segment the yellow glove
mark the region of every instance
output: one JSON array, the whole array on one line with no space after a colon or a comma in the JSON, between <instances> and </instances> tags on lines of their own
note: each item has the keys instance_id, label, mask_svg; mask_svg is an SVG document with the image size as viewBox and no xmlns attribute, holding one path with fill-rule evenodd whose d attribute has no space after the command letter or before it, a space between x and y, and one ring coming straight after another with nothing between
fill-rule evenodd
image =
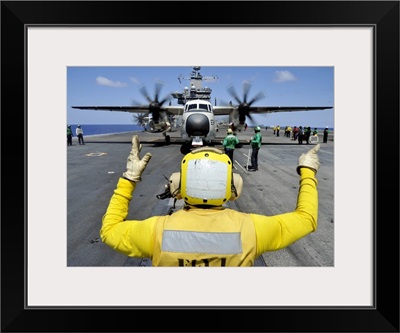
<instances>
[{"instance_id":1,"label":"yellow glove","mask_svg":"<svg viewBox=\"0 0 400 333\"><path fill-rule=\"evenodd\" d=\"M299 158L298 165L296 170L299 175L300 175L300 168L305 167L312 169L316 174L318 170L320 165L319 158L317 154L317 153L320 148L320 143L313 148L311 149L306 153L302 154Z\"/></svg>"},{"instance_id":2,"label":"yellow glove","mask_svg":"<svg viewBox=\"0 0 400 333\"><path fill-rule=\"evenodd\" d=\"M123 177L135 182L141 181L141 175L148 163L152 156L151 153L146 153L144 157L140 160L139 154L141 150L142 146L140 144L138 136L134 135L132 138L132 146L131 151L127 159L127 171L123 173Z\"/></svg>"}]
</instances>

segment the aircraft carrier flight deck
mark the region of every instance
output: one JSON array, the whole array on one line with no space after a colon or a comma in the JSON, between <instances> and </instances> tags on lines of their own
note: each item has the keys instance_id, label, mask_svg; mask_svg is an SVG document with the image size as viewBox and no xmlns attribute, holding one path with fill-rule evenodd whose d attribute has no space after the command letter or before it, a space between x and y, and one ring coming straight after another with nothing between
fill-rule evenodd
<instances>
[{"instance_id":1,"label":"aircraft carrier flight deck","mask_svg":"<svg viewBox=\"0 0 400 333\"><path fill-rule=\"evenodd\" d=\"M157 195L163 193L165 184L172 173L179 171L182 154L179 149L182 142L178 131L170 132L171 139L168 145L160 134L142 131L85 137L85 145L79 145L75 136L72 145L67 148L67 267L112 266L151 266L151 258L130 258L118 253L101 242L99 234L102 219L119 178L126 169L126 160L131 148L131 138L135 133L139 136L142 146L141 157L147 152L152 153L152 158L146 168L135 190L127 219L141 220L155 215L164 215L182 207L182 200L177 201L174 208L174 199L157 199ZM237 134L241 144L234 152L234 171L242 176L244 184L242 194L237 200L227 203L226 206L240 211L268 215L273 215L294 210L297 198L299 179L296 170L299 156L313 147L313 144L300 144L283 135L282 129L278 138L271 128L262 128L263 144L259 152L259 170L255 172L247 171L245 167L249 161L250 146L247 141L255 133L251 127ZM322 133L319 137L321 148L318 154L322 165L317 173L319 197L319 226L317 231L296 242L287 248L274 252L265 253L256 260L255 267L319 266L330 267L334 266L334 137L330 134L327 144L322 142ZM213 145L222 149L222 141L226 133L226 128L220 128Z\"/></svg>"}]
</instances>

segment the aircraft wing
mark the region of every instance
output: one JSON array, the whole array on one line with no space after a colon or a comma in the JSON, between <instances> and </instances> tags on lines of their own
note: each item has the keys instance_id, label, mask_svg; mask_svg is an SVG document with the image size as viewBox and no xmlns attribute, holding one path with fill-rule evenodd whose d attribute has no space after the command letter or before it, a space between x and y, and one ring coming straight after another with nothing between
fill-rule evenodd
<instances>
[{"instance_id":1,"label":"aircraft wing","mask_svg":"<svg viewBox=\"0 0 400 333\"><path fill-rule=\"evenodd\" d=\"M266 107L262 106L258 107L259 106L251 106L250 111L261 113L282 112L303 111L309 111L320 110L331 109L334 107L318 106L314 106L306 107L308 106L298 107L294 106L294 107L290 106L290 107L270 106Z\"/></svg>"},{"instance_id":2,"label":"aircraft wing","mask_svg":"<svg viewBox=\"0 0 400 333\"><path fill-rule=\"evenodd\" d=\"M214 115L229 115L232 111L236 109L234 106L213 106L213 111Z\"/></svg>"},{"instance_id":3,"label":"aircraft wing","mask_svg":"<svg viewBox=\"0 0 400 333\"><path fill-rule=\"evenodd\" d=\"M73 109L89 110L102 111L117 111L121 112L140 113L145 113L149 112L149 108L148 105L144 105L140 106L72 106ZM164 111L171 114L177 115L182 114L183 110L183 106L168 106L166 107L162 107L159 111Z\"/></svg>"},{"instance_id":4,"label":"aircraft wing","mask_svg":"<svg viewBox=\"0 0 400 333\"><path fill-rule=\"evenodd\" d=\"M184 106L166 106L162 108L168 113L175 115L181 115L183 114Z\"/></svg>"},{"instance_id":5,"label":"aircraft wing","mask_svg":"<svg viewBox=\"0 0 400 333\"><path fill-rule=\"evenodd\" d=\"M284 107L278 106L252 106L249 110L250 112L265 113L283 112L302 111L309 111L320 110L331 109L334 107L320 106L312 106L308 107L304 106L299 107L295 106ZM214 115L229 115L233 110L237 110L239 108L236 106L213 106Z\"/></svg>"},{"instance_id":6,"label":"aircraft wing","mask_svg":"<svg viewBox=\"0 0 400 333\"><path fill-rule=\"evenodd\" d=\"M104 111L119 111L124 112L141 113L145 113L149 111L149 109L147 105L143 105L145 106L72 106L73 109L89 110Z\"/></svg>"}]
</instances>

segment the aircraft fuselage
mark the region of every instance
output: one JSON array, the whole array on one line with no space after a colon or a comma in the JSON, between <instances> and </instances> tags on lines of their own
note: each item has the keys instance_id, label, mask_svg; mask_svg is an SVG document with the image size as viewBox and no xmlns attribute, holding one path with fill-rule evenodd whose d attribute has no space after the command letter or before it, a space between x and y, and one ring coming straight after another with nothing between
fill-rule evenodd
<instances>
[{"instance_id":1,"label":"aircraft fuselage","mask_svg":"<svg viewBox=\"0 0 400 333\"><path fill-rule=\"evenodd\" d=\"M199 138L206 143L210 142L215 138L216 134L216 125L213 110L212 104L207 101L198 99L189 101L185 104L183 113L182 117L181 128L181 137L187 141L198 140Z\"/></svg>"}]
</instances>

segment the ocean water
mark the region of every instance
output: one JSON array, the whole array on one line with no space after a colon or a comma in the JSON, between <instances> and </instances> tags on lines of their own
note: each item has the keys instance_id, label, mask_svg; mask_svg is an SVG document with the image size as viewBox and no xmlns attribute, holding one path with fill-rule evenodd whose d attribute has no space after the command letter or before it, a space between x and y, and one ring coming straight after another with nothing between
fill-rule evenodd
<instances>
[{"instance_id":1,"label":"ocean water","mask_svg":"<svg viewBox=\"0 0 400 333\"><path fill-rule=\"evenodd\" d=\"M136 131L143 131L142 127L138 125L130 124L110 124L112 125L104 124L97 124L99 125L91 124L80 124L83 131L83 135L85 136L98 135L102 135L116 133L120 133ZM74 137L76 136L75 131L78 125L79 124L71 124L71 126Z\"/></svg>"},{"instance_id":2,"label":"ocean water","mask_svg":"<svg viewBox=\"0 0 400 333\"><path fill-rule=\"evenodd\" d=\"M139 131L139 132L143 131L142 127L138 125L132 124L110 124L112 125L104 124L80 124L83 131L84 136L98 135L102 135L115 133L119 133ZM76 136L75 131L78 125L79 124L71 124L72 129L74 137ZM323 133L324 127L317 127L319 133ZM332 132L334 128L329 128L330 132ZM284 127L281 127L281 131L284 132ZM314 130L314 128L311 129Z\"/></svg>"}]
</instances>

